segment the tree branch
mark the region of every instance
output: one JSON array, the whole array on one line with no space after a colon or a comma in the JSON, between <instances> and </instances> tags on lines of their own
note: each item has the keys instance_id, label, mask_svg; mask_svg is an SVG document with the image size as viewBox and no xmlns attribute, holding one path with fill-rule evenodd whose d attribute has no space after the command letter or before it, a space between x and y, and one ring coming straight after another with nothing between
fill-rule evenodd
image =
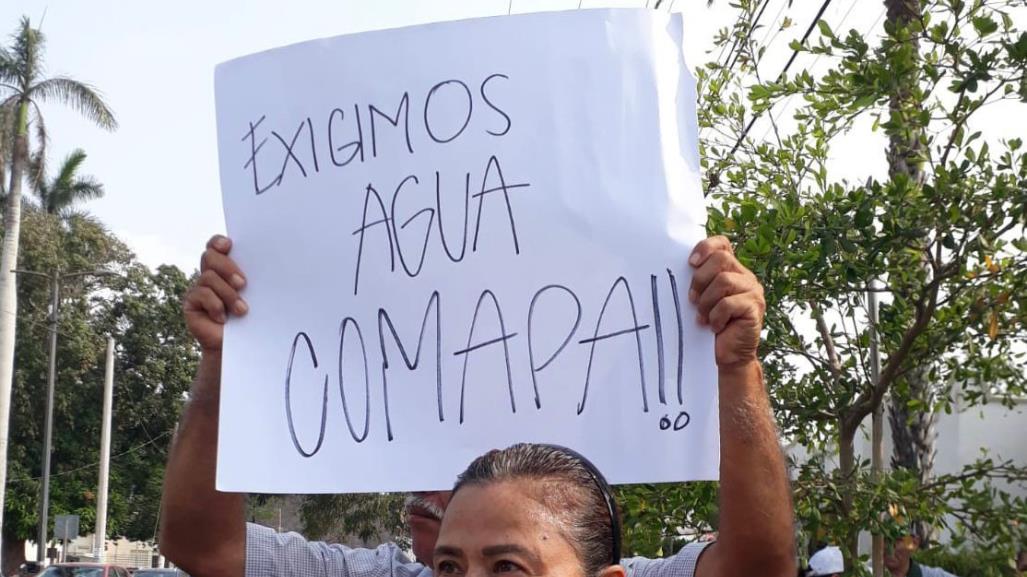
<instances>
[{"instance_id":1,"label":"tree branch","mask_svg":"<svg viewBox=\"0 0 1027 577\"><path fill-rule=\"evenodd\" d=\"M914 323L908 328L895 352L890 354L877 383L867 391L860 394L853 404L850 411L842 418L843 428L849 433L854 432L862 420L878 406L895 379L902 365L907 358L916 340L926 329L935 312L940 283L946 277L940 273L925 288L924 294L915 304L916 313Z\"/></svg>"},{"instance_id":2,"label":"tree branch","mask_svg":"<svg viewBox=\"0 0 1027 577\"><path fill-rule=\"evenodd\" d=\"M809 305L812 311L817 327L828 356L828 366L832 374L835 385L840 378L841 370L841 362L835 347L833 339L819 306L815 301L810 301Z\"/></svg>"}]
</instances>

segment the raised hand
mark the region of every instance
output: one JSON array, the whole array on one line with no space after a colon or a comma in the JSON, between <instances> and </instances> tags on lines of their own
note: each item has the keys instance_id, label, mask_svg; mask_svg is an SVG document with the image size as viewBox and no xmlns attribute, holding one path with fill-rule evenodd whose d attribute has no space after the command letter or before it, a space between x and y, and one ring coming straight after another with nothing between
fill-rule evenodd
<instances>
[{"instance_id":1,"label":"raised hand","mask_svg":"<svg viewBox=\"0 0 1027 577\"><path fill-rule=\"evenodd\" d=\"M197 281L184 297L183 310L188 329L200 345L204 353L218 352L222 349L224 325L230 315L243 316L248 310L248 306L238 293L245 287L246 281L244 275L235 262L228 256L232 245L229 238L216 234L208 242L201 259L201 273Z\"/></svg>"},{"instance_id":2,"label":"raised hand","mask_svg":"<svg viewBox=\"0 0 1027 577\"><path fill-rule=\"evenodd\" d=\"M722 236L706 238L697 245L689 258L689 264L695 269L688 299L697 306L700 323L711 327L716 334L716 362L720 368L737 367L757 360L757 353L765 310L763 287L753 273L743 266L737 259L727 238Z\"/></svg>"}]
</instances>

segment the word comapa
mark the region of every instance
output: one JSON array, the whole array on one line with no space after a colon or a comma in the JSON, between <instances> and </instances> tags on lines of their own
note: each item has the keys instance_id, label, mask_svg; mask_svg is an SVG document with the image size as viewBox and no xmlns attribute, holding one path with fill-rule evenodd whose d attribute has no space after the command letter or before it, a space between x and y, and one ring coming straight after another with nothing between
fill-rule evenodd
<instances>
[{"instance_id":1,"label":"word comapa","mask_svg":"<svg viewBox=\"0 0 1027 577\"><path fill-rule=\"evenodd\" d=\"M402 340L388 311L382 307L377 310L377 347L365 339L364 329L356 318L348 315L340 321L336 369L344 419L353 441L360 444L368 438L371 425L371 390L372 376L368 355L369 346L377 348L380 355L380 382L387 441L395 440L389 405L390 376L400 360L409 372L417 370L429 354L434 365L438 422L445 422L443 359L443 300L437 289L429 296L416 340ZM543 401L539 386L540 375L560 356L578 335L583 315L580 299L570 287L548 283L532 295L524 323L524 333L511 331L499 301L493 291L484 289L477 300L465 343L449 353L462 358L463 369L459 381L459 406L458 425L465 422L464 406L468 388L467 367L472 354L494 347L501 347L505 362L505 374L494 379L505 383L511 413L517 413L515 384L511 368L514 344L521 348L529 366L536 409L542 409ZM636 300L629 281L622 276L612 283L595 321L594 328L577 339L577 345L588 347L588 362L583 368L583 383L575 414L582 415L588 400L593 363L603 342L625 338L637 349L639 396L643 413L650 412L646 381L646 371L641 332L652 330L655 334L657 357L657 391L659 404L666 406L669 402L665 382L667 355L661 309L660 278L650 274L652 323L641 324ZM292 339L284 382L284 403L289 433L295 449L304 457L311 457L319 452L324 442L328 418L329 373L318 359L313 341L305 331L298 331ZM312 448L306 449L296 433L296 419L305 421L311 416L294 414L292 403L293 389L301 384L292 380L296 362L310 363L317 374L324 373L323 381L318 377L315 382L322 389L318 437ZM551 319L540 313L538 305L545 300L574 312L574 321L561 328L566 333L555 333L556 327L545 327L553 334L565 334L560 345L551 350L539 351L535 337L540 325ZM679 407L683 404L683 331L681 303L675 275L667 269L666 276L676 322L676 394ZM344 374L363 375L363 423L357 421ZM659 430L682 430L691 420L687 412L679 411L676 416L663 415L659 420ZM629 326L611 327L607 315L619 307L633 319ZM494 316L498 334L482 335L478 324L488 315ZM422 356L429 341L433 341L432 352Z\"/></svg>"}]
</instances>

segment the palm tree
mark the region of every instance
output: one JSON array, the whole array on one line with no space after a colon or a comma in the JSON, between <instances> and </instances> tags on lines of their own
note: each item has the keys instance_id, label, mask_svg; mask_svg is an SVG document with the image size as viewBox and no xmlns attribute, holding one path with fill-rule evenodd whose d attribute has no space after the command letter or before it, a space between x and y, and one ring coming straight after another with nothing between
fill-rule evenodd
<instances>
[{"instance_id":1,"label":"palm tree","mask_svg":"<svg viewBox=\"0 0 1027 577\"><path fill-rule=\"evenodd\" d=\"M94 199L102 197L104 193L103 185L91 176L79 176L78 172L87 155L82 149L76 149L67 156L60 165L54 177L48 181L45 177L45 171L34 167L41 161L38 157L34 159L32 173L39 178L31 178L34 191L43 210L49 214L64 217L70 216L74 205L81 201Z\"/></svg>"},{"instance_id":2,"label":"palm tree","mask_svg":"<svg viewBox=\"0 0 1027 577\"><path fill-rule=\"evenodd\" d=\"M29 127L33 127L36 137L38 158L45 158L46 131L39 105L43 103L58 103L70 106L102 128L113 131L117 125L112 112L97 92L88 85L64 76L44 77L44 36L40 30L31 27L29 19L23 17L8 49L0 49L0 117L6 120L0 128L0 135L13 130L13 142L4 142L0 150L10 150L10 177L3 217L3 240L0 255L0 538L2 538L2 513L4 509L4 488L6 479L9 418L14 356L17 303L15 275L19 246L22 181L30 164L29 143ZM43 169L41 161L36 169Z\"/></svg>"}]
</instances>

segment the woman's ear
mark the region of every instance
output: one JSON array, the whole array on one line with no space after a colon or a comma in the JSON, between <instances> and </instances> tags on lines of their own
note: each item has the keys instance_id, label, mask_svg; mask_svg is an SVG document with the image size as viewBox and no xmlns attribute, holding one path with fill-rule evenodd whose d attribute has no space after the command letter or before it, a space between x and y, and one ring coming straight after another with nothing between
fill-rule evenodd
<instances>
[{"instance_id":1,"label":"woman's ear","mask_svg":"<svg viewBox=\"0 0 1027 577\"><path fill-rule=\"evenodd\" d=\"M618 564L609 566L600 571L600 573L595 577L626 577L626 571L624 567Z\"/></svg>"}]
</instances>

